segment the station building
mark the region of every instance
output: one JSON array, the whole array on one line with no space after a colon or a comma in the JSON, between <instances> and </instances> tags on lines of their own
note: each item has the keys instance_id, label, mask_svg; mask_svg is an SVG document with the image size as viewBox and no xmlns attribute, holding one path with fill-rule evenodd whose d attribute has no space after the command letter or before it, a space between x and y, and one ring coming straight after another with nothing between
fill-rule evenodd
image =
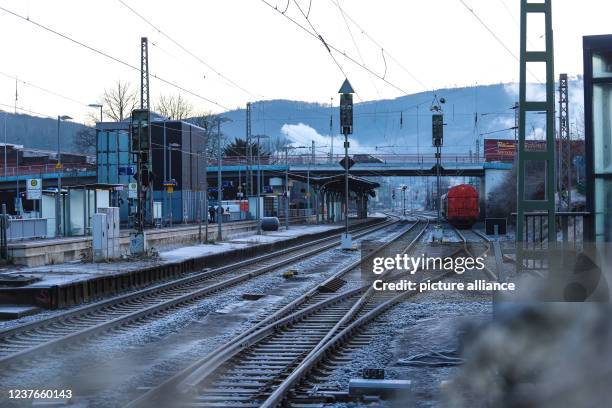
<instances>
[{"instance_id":1,"label":"station building","mask_svg":"<svg viewBox=\"0 0 612 408\"><path fill-rule=\"evenodd\" d=\"M589 240L599 242L612 242L612 236L612 35L599 35L597 36L585 36L583 40L584 68L585 126L586 174L586 210L591 214L585 226L585 237Z\"/></svg>"},{"instance_id":2,"label":"station building","mask_svg":"<svg viewBox=\"0 0 612 408\"><path fill-rule=\"evenodd\" d=\"M197 205L203 201L203 190L205 170L201 161L205 145L205 129L184 121L170 120L151 113L151 132L153 184L153 194L145 205L145 213L149 223L177 223L193 221L197 219ZM136 181L136 166L130 153L130 119L120 122L101 122L96 125L97 139L96 159L97 165L97 183L124 185L124 189L113 192L112 202L120 208L120 218L123 225L130 225L131 217L136 211L134 193L129 191ZM172 189L168 188L167 184L173 184Z\"/></svg>"}]
</instances>

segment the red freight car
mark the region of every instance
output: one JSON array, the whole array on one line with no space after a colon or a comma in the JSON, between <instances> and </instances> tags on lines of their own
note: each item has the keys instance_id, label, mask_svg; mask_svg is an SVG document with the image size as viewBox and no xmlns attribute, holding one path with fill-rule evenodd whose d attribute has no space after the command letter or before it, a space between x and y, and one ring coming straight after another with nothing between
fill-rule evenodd
<instances>
[{"instance_id":1,"label":"red freight car","mask_svg":"<svg viewBox=\"0 0 612 408\"><path fill-rule=\"evenodd\" d=\"M442 196L442 213L449 223L458 228L470 228L479 219L479 199L478 192L472 185L463 184L451 188L448 193Z\"/></svg>"}]
</instances>

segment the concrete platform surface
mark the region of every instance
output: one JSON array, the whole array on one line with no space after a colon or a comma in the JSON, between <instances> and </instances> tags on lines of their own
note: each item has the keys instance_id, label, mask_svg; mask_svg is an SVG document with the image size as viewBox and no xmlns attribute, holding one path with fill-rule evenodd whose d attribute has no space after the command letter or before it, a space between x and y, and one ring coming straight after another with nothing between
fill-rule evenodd
<instances>
[{"instance_id":1,"label":"concrete platform surface","mask_svg":"<svg viewBox=\"0 0 612 408\"><path fill-rule=\"evenodd\" d=\"M237 236L229 241L211 244L186 246L161 252L158 257L148 259L138 258L127 258L117 261L105 263L87 263L80 261L33 267L9 266L0 271L5 276L17 275L39 278L39 280L19 287L0 287L0 304L28 304L51 309L70 306L126 290L142 287L158 281L180 276L192 272L246 259L333 234L342 230L342 224L328 224L326 225L294 225L288 230L265 232L260 236L249 233ZM379 216L363 220L353 220L353 224L372 223L382 220Z\"/></svg>"},{"instance_id":2,"label":"concrete platform surface","mask_svg":"<svg viewBox=\"0 0 612 408\"><path fill-rule=\"evenodd\" d=\"M38 313L41 309L39 307L27 305L0 305L0 320L18 319L22 317L27 316Z\"/></svg>"}]
</instances>

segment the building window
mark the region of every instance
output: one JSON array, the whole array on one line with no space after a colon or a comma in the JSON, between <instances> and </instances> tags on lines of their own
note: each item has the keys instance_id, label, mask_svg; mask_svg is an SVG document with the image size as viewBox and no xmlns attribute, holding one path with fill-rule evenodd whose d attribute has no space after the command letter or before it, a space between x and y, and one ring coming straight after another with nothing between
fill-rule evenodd
<instances>
[{"instance_id":1,"label":"building window","mask_svg":"<svg viewBox=\"0 0 612 408\"><path fill-rule=\"evenodd\" d=\"M612 241L612 180L597 178L595 181L595 240L598 242L608 242Z\"/></svg>"},{"instance_id":2,"label":"building window","mask_svg":"<svg viewBox=\"0 0 612 408\"><path fill-rule=\"evenodd\" d=\"M596 174L603 174L605 173L612 174L612 83L608 84L595 84L593 88L593 130L594 152L594 170Z\"/></svg>"},{"instance_id":3,"label":"building window","mask_svg":"<svg viewBox=\"0 0 612 408\"><path fill-rule=\"evenodd\" d=\"M612 52L598 52L593 54L593 78L612 78Z\"/></svg>"}]
</instances>

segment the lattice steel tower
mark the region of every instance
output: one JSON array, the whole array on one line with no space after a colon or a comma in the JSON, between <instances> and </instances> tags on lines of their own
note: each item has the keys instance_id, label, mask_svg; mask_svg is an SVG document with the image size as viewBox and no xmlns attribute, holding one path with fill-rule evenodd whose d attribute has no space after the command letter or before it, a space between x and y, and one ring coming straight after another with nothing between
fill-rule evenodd
<instances>
[{"instance_id":1,"label":"lattice steel tower","mask_svg":"<svg viewBox=\"0 0 612 408\"><path fill-rule=\"evenodd\" d=\"M559 181L559 193L560 209L564 209L571 212L571 188L572 184L571 163L571 139L569 117L569 103L568 78L568 74L560 74L559 81L559 171L558 175Z\"/></svg>"},{"instance_id":2,"label":"lattice steel tower","mask_svg":"<svg viewBox=\"0 0 612 408\"><path fill-rule=\"evenodd\" d=\"M552 18L551 0L546 0L540 3L533 3L526 0L521 0L520 68L519 103L519 126L517 186L517 216L516 241L522 243L526 241L525 233L525 213L531 211L546 212L548 228L547 235L549 244L556 241L555 205L555 131L555 87ZM526 118L527 112L544 112L546 119L546 137L544 149L536 151L526 149ZM544 63L546 67L546 97L544 101L527 101L527 81L528 63ZM545 49L541 51L527 51L527 22L529 14L544 14L545 28ZM543 180L545 188L543 199L533 199L525 195L526 179L526 165L530 162L538 162L544 164ZM530 174L530 181L540 174Z\"/></svg>"},{"instance_id":3,"label":"lattice steel tower","mask_svg":"<svg viewBox=\"0 0 612 408\"><path fill-rule=\"evenodd\" d=\"M141 104L140 109L149 109L150 103L149 80L149 70L148 47L148 41L147 37L142 37L141 40Z\"/></svg>"}]
</instances>

